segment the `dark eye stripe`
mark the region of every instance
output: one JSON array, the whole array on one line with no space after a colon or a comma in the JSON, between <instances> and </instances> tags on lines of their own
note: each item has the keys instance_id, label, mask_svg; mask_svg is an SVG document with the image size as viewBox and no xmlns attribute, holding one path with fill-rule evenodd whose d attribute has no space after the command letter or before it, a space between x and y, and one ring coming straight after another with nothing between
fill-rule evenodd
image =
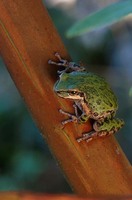
<instances>
[{"instance_id":1,"label":"dark eye stripe","mask_svg":"<svg viewBox=\"0 0 132 200\"><path fill-rule=\"evenodd\" d=\"M67 92L70 94L68 95L79 95L81 97L85 96L84 95L82 92L72 91Z\"/></svg>"},{"instance_id":2,"label":"dark eye stripe","mask_svg":"<svg viewBox=\"0 0 132 200\"><path fill-rule=\"evenodd\" d=\"M73 91L72 90L71 94L77 94L77 92Z\"/></svg>"}]
</instances>

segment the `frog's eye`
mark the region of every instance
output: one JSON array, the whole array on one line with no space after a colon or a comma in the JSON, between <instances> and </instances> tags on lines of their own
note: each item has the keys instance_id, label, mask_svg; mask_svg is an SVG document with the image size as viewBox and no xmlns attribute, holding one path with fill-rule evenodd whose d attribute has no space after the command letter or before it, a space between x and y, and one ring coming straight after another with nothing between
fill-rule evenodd
<instances>
[{"instance_id":1,"label":"frog's eye","mask_svg":"<svg viewBox=\"0 0 132 200\"><path fill-rule=\"evenodd\" d=\"M70 91L69 94L74 95L78 93L75 91Z\"/></svg>"},{"instance_id":2,"label":"frog's eye","mask_svg":"<svg viewBox=\"0 0 132 200\"><path fill-rule=\"evenodd\" d=\"M70 91L69 94L72 95L77 95L81 97L84 97L84 94L82 92L74 91Z\"/></svg>"},{"instance_id":3,"label":"frog's eye","mask_svg":"<svg viewBox=\"0 0 132 200\"><path fill-rule=\"evenodd\" d=\"M76 98L74 97L79 98L80 98L84 97L84 93L77 91L70 91L68 92L69 96Z\"/></svg>"}]
</instances>

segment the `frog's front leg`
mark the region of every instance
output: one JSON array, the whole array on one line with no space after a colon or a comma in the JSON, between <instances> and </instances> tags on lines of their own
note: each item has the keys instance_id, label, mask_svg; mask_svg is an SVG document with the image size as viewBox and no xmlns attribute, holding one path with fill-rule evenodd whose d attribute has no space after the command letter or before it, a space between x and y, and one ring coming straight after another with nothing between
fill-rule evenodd
<instances>
[{"instance_id":1,"label":"frog's front leg","mask_svg":"<svg viewBox=\"0 0 132 200\"><path fill-rule=\"evenodd\" d=\"M77 123L79 119L80 115L79 117L78 110L78 108L76 104L74 102L73 107L74 107L75 115L65 111L64 112L61 108L59 111L60 113L69 117L69 119L62 121L63 126L64 125L70 122L76 122Z\"/></svg>"},{"instance_id":2,"label":"frog's front leg","mask_svg":"<svg viewBox=\"0 0 132 200\"><path fill-rule=\"evenodd\" d=\"M76 114L71 114L68 112L64 111L61 109L58 111L64 115L68 116L70 118L68 119L63 121L62 124L64 125L70 122L83 123L87 121L88 120L88 116L84 113L83 112L83 111L79 102L76 101L73 105L75 113ZM80 110L81 113L79 113Z\"/></svg>"},{"instance_id":3,"label":"frog's front leg","mask_svg":"<svg viewBox=\"0 0 132 200\"><path fill-rule=\"evenodd\" d=\"M77 122L78 121L78 117L75 115L74 115L62 110L61 108L59 111L60 113L69 117L70 118L63 121L62 122L63 126L64 125L70 122Z\"/></svg>"},{"instance_id":4,"label":"frog's front leg","mask_svg":"<svg viewBox=\"0 0 132 200\"><path fill-rule=\"evenodd\" d=\"M50 60L47 62L50 64L52 64L60 66L68 67L69 66L69 62L66 60L62 59L58 52L56 52L55 54L55 58L56 56L58 58L59 62L57 62Z\"/></svg>"},{"instance_id":5,"label":"frog's front leg","mask_svg":"<svg viewBox=\"0 0 132 200\"><path fill-rule=\"evenodd\" d=\"M124 121L119 119L105 119L103 122L99 121L95 121L93 125L93 127L94 131L88 133L84 133L82 137L77 139L78 142L80 142L84 140L86 140L88 142L97 137L101 137L112 134L116 133L124 124Z\"/></svg>"},{"instance_id":6,"label":"frog's front leg","mask_svg":"<svg viewBox=\"0 0 132 200\"><path fill-rule=\"evenodd\" d=\"M52 64L65 67L65 69L61 71L58 71L58 75L59 73L60 75L64 73L64 72L68 72L69 70L72 71L85 71L85 68L73 62L69 62L66 60L61 58L61 57L57 51L55 54L55 57L57 57L59 61L60 62L56 62L51 60L48 61L48 64Z\"/></svg>"}]
</instances>

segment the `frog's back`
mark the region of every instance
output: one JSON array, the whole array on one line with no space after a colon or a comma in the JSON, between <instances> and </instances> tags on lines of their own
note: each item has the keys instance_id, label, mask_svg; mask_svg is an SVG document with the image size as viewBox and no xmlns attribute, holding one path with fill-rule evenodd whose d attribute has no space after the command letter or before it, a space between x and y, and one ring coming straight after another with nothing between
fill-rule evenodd
<instances>
[{"instance_id":1,"label":"frog's back","mask_svg":"<svg viewBox=\"0 0 132 200\"><path fill-rule=\"evenodd\" d=\"M115 95L112 90L108 84L105 80L105 79L99 76L92 73L88 73L87 71L82 77L82 84L80 84L80 90L84 92L85 94L86 101L88 105L92 111L97 113L100 115L106 112L113 112L117 110L117 100Z\"/></svg>"}]
</instances>

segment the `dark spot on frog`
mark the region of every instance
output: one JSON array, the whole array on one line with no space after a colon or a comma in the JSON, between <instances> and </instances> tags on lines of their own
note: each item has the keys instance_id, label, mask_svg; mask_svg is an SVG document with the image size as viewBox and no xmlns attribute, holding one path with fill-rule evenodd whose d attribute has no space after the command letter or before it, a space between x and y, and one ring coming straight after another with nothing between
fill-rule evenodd
<instances>
[{"instance_id":1,"label":"dark spot on frog","mask_svg":"<svg viewBox=\"0 0 132 200\"><path fill-rule=\"evenodd\" d=\"M91 107L93 105L90 103L87 104Z\"/></svg>"},{"instance_id":2,"label":"dark spot on frog","mask_svg":"<svg viewBox=\"0 0 132 200\"><path fill-rule=\"evenodd\" d=\"M112 107L112 103L110 102L109 101L109 106Z\"/></svg>"},{"instance_id":3,"label":"dark spot on frog","mask_svg":"<svg viewBox=\"0 0 132 200\"><path fill-rule=\"evenodd\" d=\"M101 100L99 99L98 98L96 102L98 106L99 105L101 104Z\"/></svg>"},{"instance_id":4,"label":"dark spot on frog","mask_svg":"<svg viewBox=\"0 0 132 200\"><path fill-rule=\"evenodd\" d=\"M95 111L94 116L97 117L98 115L97 111L96 113Z\"/></svg>"}]
</instances>

